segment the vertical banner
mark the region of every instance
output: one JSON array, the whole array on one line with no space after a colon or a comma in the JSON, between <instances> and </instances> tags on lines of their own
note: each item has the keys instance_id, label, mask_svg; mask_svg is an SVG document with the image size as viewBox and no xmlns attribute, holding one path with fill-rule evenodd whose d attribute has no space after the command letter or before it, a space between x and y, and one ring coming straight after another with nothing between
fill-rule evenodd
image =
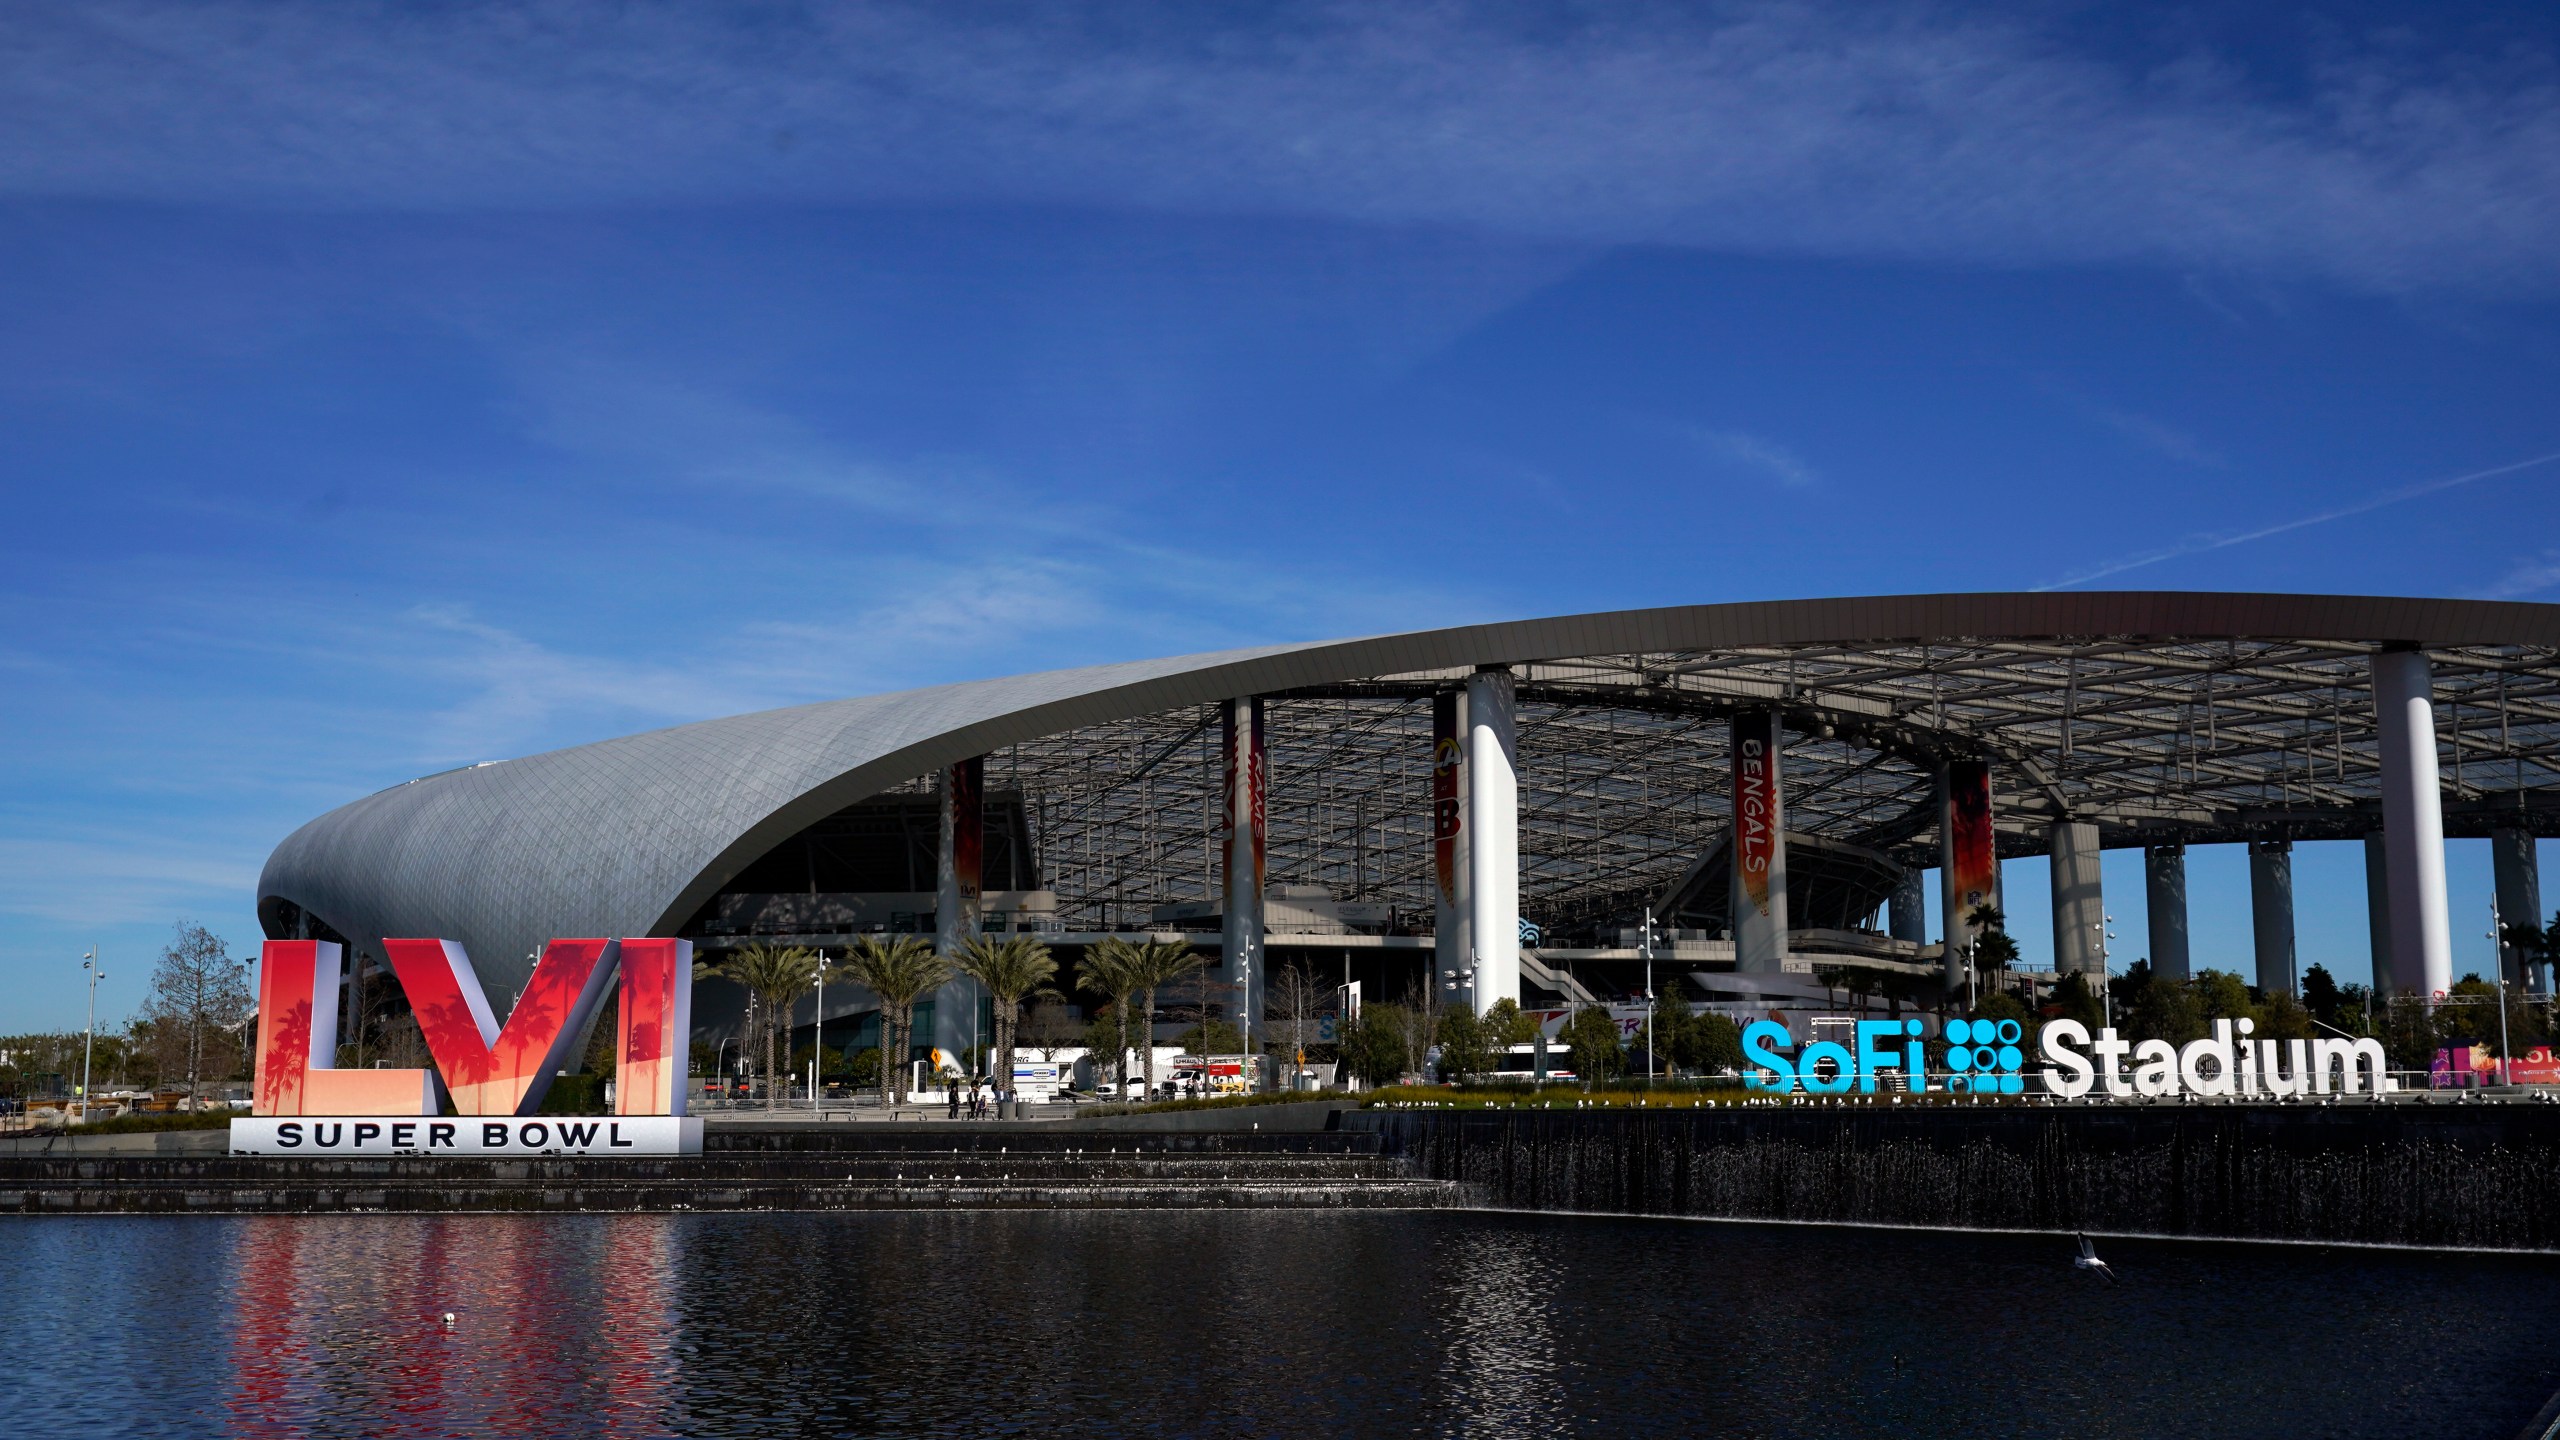
<instances>
[{"instance_id":1,"label":"vertical banner","mask_svg":"<svg viewBox=\"0 0 2560 1440\"><path fill-rule=\"evenodd\" d=\"M614 1113L625 1116L684 1115L687 1094L693 955L690 940L647 938L620 941L621 1000Z\"/></svg>"},{"instance_id":2,"label":"vertical banner","mask_svg":"<svg viewBox=\"0 0 2560 1440\"><path fill-rule=\"evenodd\" d=\"M459 1115L530 1115L537 1112L555 1076L576 1063L575 1047L600 1007L613 973L612 942L602 939L553 940L547 946L501 1028L461 944L437 939L385 939L385 949Z\"/></svg>"},{"instance_id":3,"label":"vertical banner","mask_svg":"<svg viewBox=\"0 0 2560 1440\"><path fill-rule=\"evenodd\" d=\"M1460 693L1444 691L1434 696L1433 723L1433 762L1431 784L1435 876L1438 902L1444 915L1456 904L1458 892L1459 843L1463 826L1460 785L1463 768L1463 750L1459 717Z\"/></svg>"},{"instance_id":4,"label":"vertical banner","mask_svg":"<svg viewBox=\"0 0 2560 1440\"><path fill-rule=\"evenodd\" d=\"M949 767L946 776L949 822L952 828L950 849L953 880L962 908L975 921L983 890L984 830L983 757L973 757Z\"/></svg>"},{"instance_id":5,"label":"vertical banner","mask_svg":"<svg viewBox=\"0 0 2560 1440\"><path fill-rule=\"evenodd\" d=\"M1268 773L1263 701L1258 697L1241 697L1225 702L1222 735L1224 769L1222 959L1238 992L1238 1022L1250 1042L1262 1018L1267 966L1263 964L1268 806Z\"/></svg>"},{"instance_id":6,"label":"vertical banner","mask_svg":"<svg viewBox=\"0 0 2560 1440\"><path fill-rule=\"evenodd\" d=\"M1968 944L1977 934L1967 918L1978 905L1997 904L1998 870L1988 761L1951 761L1946 768L1947 783L1942 830L1942 861L1945 877L1945 931L1950 944Z\"/></svg>"},{"instance_id":7,"label":"vertical banner","mask_svg":"<svg viewBox=\"0 0 2560 1440\"><path fill-rule=\"evenodd\" d=\"M1733 722L1731 763L1733 780L1732 901L1737 968L1749 973L1774 973L1781 969L1788 943L1781 752L1783 733L1775 710L1749 709L1737 713Z\"/></svg>"},{"instance_id":8,"label":"vertical banner","mask_svg":"<svg viewBox=\"0 0 2560 1440\"><path fill-rule=\"evenodd\" d=\"M314 1115L361 1116L429 1115L436 1112L434 1072L421 1069L337 1070L337 999L343 972L343 947L332 942L271 940L264 943L260 967L257 1068L252 1114L259 1117Z\"/></svg>"}]
</instances>

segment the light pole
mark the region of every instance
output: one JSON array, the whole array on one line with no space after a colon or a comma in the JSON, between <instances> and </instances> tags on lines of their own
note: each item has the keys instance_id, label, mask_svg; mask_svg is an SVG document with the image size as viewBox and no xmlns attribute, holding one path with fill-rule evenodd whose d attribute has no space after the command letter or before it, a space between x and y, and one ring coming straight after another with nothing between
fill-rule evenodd
<instances>
[{"instance_id":1,"label":"light pole","mask_svg":"<svg viewBox=\"0 0 2560 1440\"><path fill-rule=\"evenodd\" d=\"M98 946L83 954L82 967L87 974L88 996L88 1014L84 1043L83 1079L80 1089L82 1123L86 1123L92 1116L91 1084L94 1043L95 994L98 982L103 979L102 963L98 957Z\"/></svg>"},{"instance_id":2,"label":"light pole","mask_svg":"<svg viewBox=\"0 0 2560 1440\"><path fill-rule=\"evenodd\" d=\"M2109 913L2100 921L2092 923L2100 965L2099 980L2102 1004L2103 1027L2112 1029L2111 972L2108 962L2107 942L2115 938L2109 927L2114 919Z\"/></svg>"},{"instance_id":3,"label":"light pole","mask_svg":"<svg viewBox=\"0 0 2560 1440\"><path fill-rule=\"evenodd\" d=\"M1654 915L1651 906L1643 909L1643 924L1640 941L1645 968L1645 991L1648 1007L1646 1026L1649 1088L1656 1077L1656 1057L1659 1035L1659 1002L1654 993L1653 963L1654 959Z\"/></svg>"},{"instance_id":4,"label":"light pole","mask_svg":"<svg viewBox=\"0 0 2560 1440\"><path fill-rule=\"evenodd\" d=\"M823 1073L823 1044L824 978L830 963L821 947L816 958L816 1006L813 1021L812 1110L820 1110L819 1087Z\"/></svg>"},{"instance_id":5,"label":"light pole","mask_svg":"<svg viewBox=\"0 0 2560 1440\"><path fill-rule=\"evenodd\" d=\"M2492 924L2489 936L2493 943L2493 954L2497 960L2497 997L2500 1025L2499 1081L2502 1087L2509 1083L2510 1059L2507 1019L2505 1014L2506 958L2499 907L2494 895L2491 900Z\"/></svg>"}]
</instances>

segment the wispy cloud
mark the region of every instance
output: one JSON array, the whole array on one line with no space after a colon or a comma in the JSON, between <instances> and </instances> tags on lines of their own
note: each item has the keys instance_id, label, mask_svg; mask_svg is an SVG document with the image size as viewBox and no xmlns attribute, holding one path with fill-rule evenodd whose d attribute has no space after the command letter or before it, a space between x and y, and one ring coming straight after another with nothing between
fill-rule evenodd
<instances>
[{"instance_id":1,"label":"wispy cloud","mask_svg":"<svg viewBox=\"0 0 2560 1440\"><path fill-rule=\"evenodd\" d=\"M1745 432L1700 430L1690 432L1703 451L1722 462L1760 473L1790 487L1810 485L1821 479L1818 472L1793 450L1775 441Z\"/></svg>"},{"instance_id":2,"label":"wispy cloud","mask_svg":"<svg viewBox=\"0 0 2560 1440\"><path fill-rule=\"evenodd\" d=\"M2537 557L2517 564L2497 581L2477 593L2479 599L2515 599L2548 591L2560 586L2560 549L2547 549Z\"/></svg>"},{"instance_id":3,"label":"wispy cloud","mask_svg":"<svg viewBox=\"0 0 2560 1440\"><path fill-rule=\"evenodd\" d=\"M225 0L99 0L0 11L0 194L392 207L726 202L1053 204L1449 225L1576 241L1995 262L2162 263L2221 272L2308 273L2380 290L2435 286L2547 292L2560 282L2560 98L2548 54L2494 37L2432 61L2397 32L2287 57L2308 82L2279 96L2233 57L2202 49L2128 62L2074 36L2067 17L1821 3L1532 11L1460 4L1229 9L1064 4L997 12L916 3L794 9L550 3L444 7Z\"/></svg>"},{"instance_id":4,"label":"wispy cloud","mask_svg":"<svg viewBox=\"0 0 2560 1440\"><path fill-rule=\"evenodd\" d=\"M2148 450L2175 461L2202 468L2220 469L2228 466L2227 459L2188 432L2145 414L2098 401L2057 380L2039 380L2036 387L2089 419Z\"/></svg>"},{"instance_id":5,"label":"wispy cloud","mask_svg":"<svg viewBox=\"0 0 2560 1440\"><path fill-rule=\"evenodd\" d=\"M2560 461L2560 451L2504 465L2414 484L2383 492L2353 503L2246 530L2196 533L2169 545L2129 554L2040 586L2039 591L2066 588L2177 558L2205 553L2297 531L2367 513L2424 496Z\"/></svg>"}]
</instances>

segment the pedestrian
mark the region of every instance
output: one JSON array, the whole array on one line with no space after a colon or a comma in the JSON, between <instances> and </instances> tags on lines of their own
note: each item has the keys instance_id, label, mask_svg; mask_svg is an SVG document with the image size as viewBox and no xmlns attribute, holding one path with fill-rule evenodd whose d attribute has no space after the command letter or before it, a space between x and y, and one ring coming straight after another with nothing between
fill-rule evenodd
<instances>
[{"instance_id":1,"label":"pedestrian","mask_svg":"<svg viewBox=\"0 0 2560 1440\"><path fill-rule=\"evenodd\" d=\"M961 1096L957 1077L946 1078L946 1092L948 1104L948 1117L955 1121L960 1118Z\"/></svg>"}]
</instances>

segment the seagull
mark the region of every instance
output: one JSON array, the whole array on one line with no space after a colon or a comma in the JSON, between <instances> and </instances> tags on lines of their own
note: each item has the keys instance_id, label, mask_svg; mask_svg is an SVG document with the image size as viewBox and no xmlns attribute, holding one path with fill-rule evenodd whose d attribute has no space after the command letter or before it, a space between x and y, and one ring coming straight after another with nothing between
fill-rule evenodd
<instances>
[{"instance_id":1,"label":"seagull","mask_svg":"<svg viewBox=\"0 0 2560 1440\"><path fill-rule=\"evenodd\" d=\"M2092 1272L2109 1284L2115 1283L2115 1278L2109 1265L2096 1255L2093 1244L2084 1233L2076 1236L2078 1244L2078 1253L2073 1262L2075 1270Z\"/></svg>"},{"instance_id":2,"label":"seagull","mask_svg":"<svg viewBox=\"0 0 2560 1440\"><path fill-rule=\"evenodd\" d=\"M455 1313L448 1310L443 1313L441 1318L444 1328L450 1329L456 1324L457 1318Z\"/></svg>"}]
</instances>

